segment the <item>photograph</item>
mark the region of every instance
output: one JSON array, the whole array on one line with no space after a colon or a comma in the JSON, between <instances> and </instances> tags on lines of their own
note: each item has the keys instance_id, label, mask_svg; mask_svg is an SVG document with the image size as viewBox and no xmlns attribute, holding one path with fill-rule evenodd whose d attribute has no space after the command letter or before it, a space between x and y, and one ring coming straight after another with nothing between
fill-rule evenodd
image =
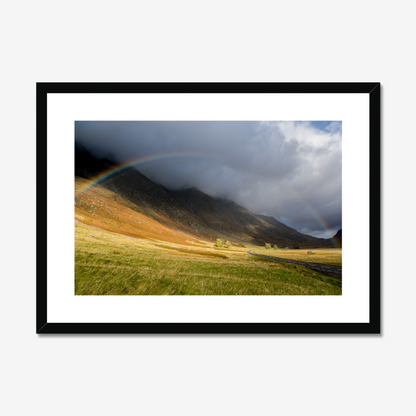
<instances>
[{"instance_id":1,"label":"photograph","mask_svg":"<svg viewBox=\"0 0 416 416\"><path fill-rule=\"evenodd\" d=\"M39 83L37 87L38 225L37 332L50 333L358 333L379 331L378 217L379 101L379 83L146 83Z\"/></svg>"},{"instance_id":2,"label":"photograph","mask_svg":"<svg viewBox=\"0 0 416 416\"><path fill-rule=\"evenodd\" d=\"M342 120L262 120L258 121L240 120L164 120L138 121L74 120L75 148L75 285L75 295L277 295L281 296L342 295Z\"/></svg>"}]
</instances>

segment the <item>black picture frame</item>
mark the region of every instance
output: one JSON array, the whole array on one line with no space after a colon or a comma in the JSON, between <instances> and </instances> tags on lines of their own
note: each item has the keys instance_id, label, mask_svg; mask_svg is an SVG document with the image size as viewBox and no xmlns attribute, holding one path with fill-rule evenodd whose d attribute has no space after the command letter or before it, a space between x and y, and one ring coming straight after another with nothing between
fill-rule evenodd
<instances>
[{"instance_id":1,"label":"black picture frame","mask_svg":"<svg viewBox=\"0 0 416 416\"><path fill-rule=\"evenodd\" d=\"M379 82L351 83L64 83L49 83L41 82L36 84L37 155L37 269L36 298L36 333L41 334L219 334L381 334L380 310L381 281L380 276L380 112L380 94L381 86ZM189 323L167 323L163 322L151 323L140 322L136 323L125 322L109 323L87 322L80 323L62 322L48 322L48 301L47 297L48 277L47 259L48 255L47 234L48 226L47 193L48 172L47 168L48 154L47 142L48 132L48 95L53 94L129 94L192 93L213 94L250 93L261 94L367 94L369 98L369 110L368 108L370 158L369 162L370 192L369 233L370 241L369 254L369 322L298 322L294 323L276 322L239 323L235 322Z\"/></svg>"}]
</instances>

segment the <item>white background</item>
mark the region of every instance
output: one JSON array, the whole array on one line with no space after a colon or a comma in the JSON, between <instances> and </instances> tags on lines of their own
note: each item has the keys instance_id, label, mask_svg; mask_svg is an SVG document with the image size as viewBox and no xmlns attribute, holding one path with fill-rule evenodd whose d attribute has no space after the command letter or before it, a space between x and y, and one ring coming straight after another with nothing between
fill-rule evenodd
<instances>
[{"instance_id":1,"label":"white background","mask_svg":"<svg viewBox=\"0 0 416 416\"><path fill-rule=\"evenodd\" d=\"M194 415L313 414L328 415L411 414L414 404L415 342L414 269L410 262L414 255L413 238L414 143L413 122L415 94L413 44L415 32L411 2L352 1L347 4L321 1L265 2L151 2L88 2L84 0L63 3L49 1L5 3L2 8L1 39L2 44L1 87L2 164L1 235L2 270L1 311L1 388L0 413L8 415ZM35 81L380 81L382 85L382 237L382 336L39 336L35 334ZM357 245L362 231L356 229Z\"/></svg>"}]
</instances>

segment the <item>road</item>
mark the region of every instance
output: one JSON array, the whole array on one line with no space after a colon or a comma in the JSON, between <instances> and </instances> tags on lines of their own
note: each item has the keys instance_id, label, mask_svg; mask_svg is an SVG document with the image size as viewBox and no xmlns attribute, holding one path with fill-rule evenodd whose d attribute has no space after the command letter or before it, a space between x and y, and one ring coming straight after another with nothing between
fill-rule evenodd
<instances>
[{"instance_id":1,"label":"road","mask_svg":"<svg viewBox=\"0 0 416 416\"><path fill-rule=\"evenodd\" d=\"M254 256L260 257L282 262L296 264L310 269L318 272L325 275L337 278L342 279L342 266L335 266L316 263L305 262L293 260L274 257L254 253L250 249L247 253Z\"/></svg>"}]
</instances>

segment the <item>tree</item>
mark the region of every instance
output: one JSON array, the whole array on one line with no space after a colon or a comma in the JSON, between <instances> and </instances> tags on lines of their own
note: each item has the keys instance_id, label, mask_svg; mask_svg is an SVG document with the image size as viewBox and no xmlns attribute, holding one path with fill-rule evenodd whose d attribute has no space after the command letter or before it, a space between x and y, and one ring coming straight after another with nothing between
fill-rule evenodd
<instances>
[{"instance_id":1,"label":"tree","mask_svg":"<svg viewBox=\"0 0 416 416\"><path fill-rule=\"evenodd\" d=\"M217 238L215 243L214 246L217 247L223 247L222 240L219 238Z\"/></svg>"},{"instance_id":2,"label":"tree","mask_svg":"<svg viewBox=\"0 0 416 416\"><path fill-rule=\"evenodd\" d=\"M275 250L279 249L278 248L277 245L274 245L273 248Z\"/></svg>"},{"instance_id":3,"label":"tree","mask_svg":"<svg viewBox=\"0 0 416 416\"><path fill-rule=\"evenodd\" d=\"M229 248L233 246L232 245L228 240L225 242L225 247Z\"/></svg>"},{"instance_id":4,"label":"tree","mask_svg":"<svg viewBox=\"0 0 416 416\"><path fill-rule=\"evenodd\" d=\"M271 249L271 244L267 243L265 245L265 249Z\"/></svg>"}]
</instances>

